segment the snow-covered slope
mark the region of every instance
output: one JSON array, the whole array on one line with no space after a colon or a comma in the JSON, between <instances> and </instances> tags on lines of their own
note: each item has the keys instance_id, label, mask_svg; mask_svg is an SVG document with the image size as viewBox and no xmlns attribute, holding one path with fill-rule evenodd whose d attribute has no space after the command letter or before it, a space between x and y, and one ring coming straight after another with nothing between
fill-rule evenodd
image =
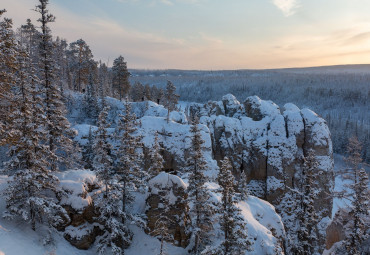
<instances>
[{"instance_id":1,"label":"snow-covered slope","mask_svg":"<svg viewBox=\"0 0 370 255\"><path fill-rule=\"evenodd\" d=\"M55 240L54 245L44 246L42 244L40 234L42 230L38 229L37 232L32 231L29 225L21 222L10 222L0 218L0 254L13 255L25 254L30 255L48 254L67 255L88 255L97 254L95 245L86 251L79 250L69 244L63 237L62 233L52 233ZM273 254L274 247L279 240L276 237L284 238L285 234L284 227L280 217L275 211L274 207L267 202L255 197L251 196L246 200L239 203L238 206L242 211L242 216L246 219L249 236L253 243L253 251L245 254ZM148 235L141 229L135 226L131 226L134 236L132 244L125 254L132 255L153 255L158 253L160 246L160 242L155 238ZM84 170L71 170L60 174L61 185L73 191L71 197L76 203L80 199L76 195L84 192L83 187L86 183L92 182L96 179L92 172ZM188 254L187 250L170 244L166 244L168 253L172 255L184 255ZM144 213L145 209L145 196L140 195L136 196L135 207L137 213ZM0 192L7 186L7 176L0 176ZM0 197L0 212L5 211L5 201ZM219 226L215 223L215 238L220 235ZM186 186L182 179L176 177L174 181L179 182L181 186ZM159 176L151 181L157 183L164 178ZM209 186L211 190L218 187L210 182ZM218 195L212 191L212 192L214 199L219 199Z\"/></svg>"}]
</instances>

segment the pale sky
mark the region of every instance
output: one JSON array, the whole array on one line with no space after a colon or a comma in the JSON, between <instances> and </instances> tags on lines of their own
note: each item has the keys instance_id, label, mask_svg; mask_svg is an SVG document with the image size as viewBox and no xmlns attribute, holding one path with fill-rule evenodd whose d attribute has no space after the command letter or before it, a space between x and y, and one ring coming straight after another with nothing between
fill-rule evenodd
<instances>
[{"instance_id":1,"label":"pale sky","mask_svg":"<svg viewBox=\"0 0 370 255\"><path fill-rule=\"evenodd\" d=\"M60 36L70 42L83 38L90 46L96 60L112 63L114 58L123 55L131 68L164 69L204 69L208 70L225 69L257 69L349 64L370 64L370 0L50 0L49 9L56 17L56 21L51 27L54 36ZM37 14L32 11L38 0L1 0L1 9L8 9L6 16L12 18L16 27L23 25L28 17L36 24Z\"/></svg>"}]
</instances>

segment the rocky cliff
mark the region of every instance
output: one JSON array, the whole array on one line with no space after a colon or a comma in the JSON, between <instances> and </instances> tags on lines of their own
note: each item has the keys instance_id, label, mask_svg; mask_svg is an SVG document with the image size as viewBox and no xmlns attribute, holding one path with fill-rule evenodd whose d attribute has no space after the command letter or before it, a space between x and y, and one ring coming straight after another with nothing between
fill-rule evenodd
<instances>
[{"instance_id":1,"label":"rocky cliff","mask_svg":"<svg viewBox=\"0 0 370 255\"><path fill-rule=\"evenodd\" d=\"M332 199L329 194L331 194L334 186L333 171L333 155L331 138L326 122L320 117L309 109L300 109L295 105L288 103L281 109L271 101L264 101L256 96L248 97L242 104L231 94L222 97L222 101L203 104L191 104L189 111L190 118L196 117L209 128L212 144L212 157L218 161L225 156L231 158L235 175L239 176L241 172L245 172L247 176L251 193L272 203L283 216L283 220L289 218L291 213L284 208L288 191L300 186L304 158L312 151L319 166L317 172L315 183L317 190L317 195L315 201L315 207L319 215L318 234L324 237L326 228L332 209ZM321 249L323 249L324 238L320 238ZM290 222L285 221L288 230Z\"/></svg>"},{"instance_id":2,"label":"rocky cliff","mask_svg":"<svg viewBox=\"0 0 370 255\"><path fill-rule=\"evenodd\" d=\"M287 208L290 200L289 191L300 186L304 159L311 150L319 166L317 172L315 183L317 194L315 201L315 206L318 216L317 232L320 240L320 250L324 249L325 231L331 215L332 205L331 195L334 186L333 177L333 167L332 144L329 130L324 119L308 109L301 109L290 103L281 108L272 102L262 100L256 96L249 97L241 104L234 96L229 94L223 97L221 101L211 101L205 104L191 103L185 111L171 112L171 122L166 122L167 109L152 102L133 103L132 108L140 120L140 126L138 132L143 138L144 152L149 152L154 143L154 136L158 134L164 160L164 170L182 177L184 173L185 161L188 155L191 142L190 123L195 117L199 118L202 136L204 141L204 156L208 164L208 175L215 178L217 174L219 161L226 155L231 159L235 176L239 178L241 171L246 173L251 194L268 201L276 207L277 212L281 214L288 233L294 230L294 223L289 220L294 212ZM113 129L117 120L117 116L123 112L123 103L113 99L106 100L111 107L109 114ZM80 131L77 140L83 141L87 137L88 129L82 124L74 127Z\"/></svg>"}]
</instances>

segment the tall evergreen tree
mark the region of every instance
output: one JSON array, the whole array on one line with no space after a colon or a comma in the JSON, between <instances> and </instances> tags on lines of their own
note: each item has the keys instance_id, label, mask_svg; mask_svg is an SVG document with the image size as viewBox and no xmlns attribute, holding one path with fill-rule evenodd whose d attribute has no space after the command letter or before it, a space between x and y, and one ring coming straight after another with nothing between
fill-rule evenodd
<instances>
[{"instance_id":1,"label":"tall evergreen tree","mask_svg":"<svg viewBox=\"0 0 370 255\"><path fill-rule=\"evenodd\" d=\"M163 210L157 219L155 223L155 225L154 230L150 234L160 239L160 251L158 255L166 255L168 254L166 248L165 242L169 242L173 241L173 237L169 232L169 227L173 222L168 216L170 213L170 205L169 196L162 196L161 200L163 205ZM168 177L166 189L166 194L170 194L169 180L170 178L168 173Z\"/></svg>"},{"instance_id":2,"label":"tall evergreen tree","mask_svg":"<svg viewBox=\"0 0 370 255\"><path fill-rule=\"evenodd\" d=\"M97 65L93 59L93 55L87 43L82 39L77 40L77 41L70 43L68 53L67 53L69 58L70 64L70 72L72 72L74 79L74 90L79 91L77 92L82 92L84 85L87 85L89 82L89 75L97 70Z\"/></svg>"},{"instance_id":3,"label":"tall evergreen tree","mask_svg":"<svg viewBox=\"0 0 370 255\"><path fill-rule=\"evenodd\" d=\"M152 95L151 93L151 89L149 84L147 84L144 86L144 90L145 98L146 100L153 101Z\"/></svg>"},{"instance_id":4,"label":"tall evergreen tree","mask_svg":"<svg viewBox=\"0 0 370 255\"><path fill-rule=\"evenodd\" d=\"M345 247L349 255L358 255L362 254L362 247L363 241L367 238L366 227L364 220L368 216L369 210L369 194L368 186L369 182L367 174L362 166L361 149L361 144L356 137L351 137L348 142L347 151L348 155L345 159L349 167L346 177L351 180L351 184L346 185L350 192L344 195L352 201L352 206L350 214L353 219L352 229L349 230L350 234L345 238Z\"/></svg>"},{"instance_id":5,"label":"tall evergreen tree","mask_svg":"<svg viewBox=\"0 0 370 255\"><path fill-rule=\"evenodd\" d=\"M152 149L150 151L150 164L149 173L151 177L154 177L160 173L163 169L163 158L161 154L160 153L161 147L159 143L158 132L156 132L154 140L154 145Z\"/></svg>"},{"instance_id":6,"label":"tall evergreen tree","mask_svg":"<svg viewBox=\"0 0 370 255\"><path fill-rule=\"evenodd\" d=\"M40 34L37 30L34 24L32 23L30 19L27 19L26 24L22 25L18 32L19 36L19 40L22 46L26 51L30 58L33 63L37 63L39 56L39 50L38 48L41 36Z\"/></svg>"},{"instance_id":7,"label":"tall evergreen tree","mask_svg":"<svg viewBox=\"0 0 370 255\"><path fill-rule=\"evenodd\" d=\"M87 142L82 153L82 161L84 162L86 170L87 169L91 169L93 168L93 164L94 156L95 155L93 147L94 147L94 143L95 137L92 130L91 126L90 125L89 130Z\"/></svg>"},{"instance_id":8,"label":"tall evergreen tree","mask_svg":"<svg viewBox=\"0 0 370 255\"><path fill-rule=\"evenodd\" d=\"M89 83L87 86L85 95L84 96L84 113L85 111L87 117L91 119L92 119L93 123L95 123L97 119L99 111L98 99L96 94L96 90L94 84L93 76L94 75L90 74Z\"/></svg>"},{"instance_id":9,"label":"tall evergreen tree","mask_svg":"<svg viewBox=\"0 0 370 255\"><path fill-rule=\"evenodd\" d=\"M43 111L42 99L37 86L39 82L36 76L30 60L28 56L25 52L20 52L18 59L19 63L18 76L18 80L12 91L14 95L12 104L15 110L10 113L13 124L11 132L20 139L10 149L9 154L11 158L6 167L7 172L12 177L9 181L9 185L5 192L6 198L7 209L4 213L4 217L11 219L17 216L21 216L23 220L31 223L31 228L36 231L36 223L45 221L52 227L56 227L63 222L68 221L69 217L64 208L59 205L56 198L60 197L62 192L58 187L58 180L55 176L51 174L48 168L50 163L48 162L49 148L45 143L46 132L44 128L45 118Z\"/></svg>"},{"instance_id":10,"label":"tall evergreen tree","mask_svg":"<svg viewBox=\"0 0 370 255\"><path fill-rule=\"evenodd\" d=\"M221 228L224 234L224 239L221 245L218 249L219 253L226 255L244 255L250 248L251 243L248 239L248 236L245 222L241 215L241 210L235 205L238 201L234 188L234 178L232 174L232 167L229 159L226 156L221 162L220 170L218 176L218 184L220 185L221 201L220 206L218 210L221 216L220 222Z\"/></svg>"},{"instance_id":11,"label":"tall evergreen tree","mask_svg":"<svg viewBox=\"0 0 370 255\"><path fill-rule=\"evenodd\" d=\"M317 251L317 237L316 232L317 218L318 218L314 207L315 191L316 186L314 182L315 173L317 173L318 169L318 163L312 150L304 159L304 164L303 166L301 179L302 185L300 193L300 197L299 206L296 213L297 215L297 224L299 228L297 232L297 244L295 250L295 254L306 255L315 254Z\"/></svg>"},{"instance_id":12,"label":"tall evergreen tree","mask_svg":"<svg viewBox=\"0 0 370 255\"><path fill-rule=\"evenodd\" d=\"M176 106L178 102L179 96L180 95L175 94L176 90L176 88L172 82L171 81L167 81L167 84L165 94L164 96L165 98L164 106L168 109L167 120L167 122L169 122L170 116L170 112L176 109Z\"/></svg>"},{"instance_id":13,"label":"tall evergreen tree","mask_svg":"<svg viewBox=\"0 0 370 255\"><path fill-rule=\"evenodd\" d=\"M12 28L13 23L11 19L5 18L0 21L0 145L4 144L15 143L17 140L13 133L9 132L9 128L12 123L12 121L9 115L9 111L13 111L12 106L13 99L12 87L16 85L17 81L17 77L16 74L18 70L19 66L17 60L18 54L18 50L17 45ZM7 11L5 10L0 10L0 17Z\"/></svg>"},{"instance_id":14,"label":"tall evergreen tree","mask_svg":"<svg viewBox=\"0 0 370 255\"><path fill-rule=\"evenodd\" d=\"M98 97L103 98L106 96L112 96L112 90L110 82L110 73L106 64L101 62L99 63L98 74Z\"/></svg>"},{"instance_id":15,"label":"tall evergreen tree","mask_svg":"<svg viewBox=\"0 0 370 255\"><path fill-rule=\"evenodd\" d=\"M212 217L214 213L214 209L209 201L210 195L209 191L205 185L205 183L210 180L204 173L207 168L207 163L203 155L203 148L204 140L202 139L200 130L197 121L195 121L190 130L192 134L191 153L187 161L189 176L189 185L187 189L188 197L188 202L193 205L190 210L192 239L194 243L192 253L196 255L201 254L202 250L209 244L209 233L212 229Z\"/></svg>"},{"instance_id":16,"label":"tall evergreen tree","mask_svg":"<svg viewBox=\"0 0 370 255\"><path fill-rule=\"evenodd\" d=\"M131 98L134 102L138 102L146 100L145 99L145 89L143 85L139 82L135 82L131 89Z\"/></svg>"},{"instance_id":17,"label":"tall evergreen tree","mask_svg":"<svg viewBox=\"0 0 370 255\"><path fill-rule=\"evenodd\" d=\"M131 87L129 82L129 78L130 74L127 68L127 64L122 56L120 56L114 60L112 68L112 81L113 87L118 93L120 101L122 98L127 97Z\"/></svg>"},{"instance_id":18,"label":"tall evergreen tree","mask_svg":"<svg viewBox=\"0 0 370 255\"><path fill-rule=\"evenodd\" d=\"M107 119L109 108L105 107L99 115L98 125L98 129L96 133L96 140L93 148L95 153L93 167L96 172L98 179L104 184L104 193L97 196L96 203L99 213L99 220L103 225L104 228L102 236L98 238L98 243L97 245L99 254L106 254L107 249L111 249L112 253L116 255L124 254L124 247L130 244L132 237L132 233L128 228L126 222L121 220L126 217L127 213L122 210L121 202L122 186L118 181L119 177L113 168L112 151L112 147L109 140L109 136L107 129L109 126Z\"/></svg>"},{"instance_id":19,"label":"tall evergreen tree","mask_svg":"<svg viewBox=\"0 0 370 255\"><path fill-rule=\"evenodd\" d=\"M94 149L95 155L93 161L93 167L99 179L103 182L105 191L105 198L108 194L109 185L113 171L112 148L111 144L109 140L110 137L107 130L109 127L107 120L108 115L109 107L105 107L99 114L98 123L98 128L95 135L95 142L93 146L93 151Z\"/></svg>"},{"instance_id":20,"label":"tall evergreen tree","mask_svg":"<svg viewBox=\"0 0 370 255\"><path fill-rule=\"evenodd\" d=\"M66 112L64 104L61 99L61 92L54 79L55 79L56 64L53 58L53 45L51 31L48 24L55 21L55 17L47 11L48 0L39 0L40 4L36 6L35 12L38 12L41 16L38 20L41 24L42 34L41 32L40 51L40 67L42 71L41 82L43 84L45 96L44 99L44 104L47 124L46 126L48 142L47 143L50 151L48 159L51 163L51 170L58 170L58 163L64 163L68 164L74 161L66 159L71 155L76 155L70 152L76 151L74 145L71 139L75 134L70 127L70 123L65 116Z\"/></svg>"},{"instance_id":21,"label":"tall evergreen tree","mask_svg":"<svg viewBox=\"0 0 370 255\"><path fill-rule=\"evenodd\" d=\"M247 177L245 171L243 171L240 176L239 182L238 184L238 188L240 199L244 201L245 200L247 199L249 195L249 191L247 181Z\"/></svg>"},{"instance_id":22,"label":"tall evergreen tree","mask_svg":"<svg viewBox=\"0 0 370 255\"><path fill-rule=\"evenodd\" d=\"M147 174L141 166L142 156L142 148L141 137L135 135L138 124L137 119L135 114L131 112L131 105L126 99L125 104L125 113L122 115L117 128L117 133L120 140L120 146L118 150L118 162L116 168L117 175L119 176L119 183L121 183L123 188L122 193L122 211L127 213L127 207L132 201L132 191L139 189L142 190L147 179ZM123 219L124 223L127 220Z\"/></svg>"}]
</instances>

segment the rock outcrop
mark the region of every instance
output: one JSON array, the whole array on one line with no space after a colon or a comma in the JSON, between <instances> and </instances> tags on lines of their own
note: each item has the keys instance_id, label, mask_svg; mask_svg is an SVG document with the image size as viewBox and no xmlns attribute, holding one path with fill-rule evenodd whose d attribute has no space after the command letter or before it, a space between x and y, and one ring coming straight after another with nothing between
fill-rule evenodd
<instances>
[{"instance_id":1,"label":"rock outcrop","mask_svg":"<svg viewBox=\"0 0 370 255\"><path fill-rule=\"evenodd\" d=\"M190 235L186 232L186 228L189 223L188 206L186 200L187 196L185 192L186 186L184 182L177 176L163 172L160 173L160 174L149 181L149 194L146 201L147 207L146 213L148 221L147 223L148 230L148 234L152 234L156 228L156 224L161 216L164 216L168 218L170 223L168 226L168 234L172 236L173 242L174 245L185 248L188 244ZM167 203L163 201L167 199ZM163 207L168 205L168 208Z\"/></svg>"},{"instance_id":2,"label":"rock outcrop","mask_svg":"<svg viewBox=\"0 0 370 255\"><path fill-rule=\"evenodd\" d=\"M71 220L57 230L64 231L64 238L74 246L79 249L87 250L94 242L97 236L101 234L99 224L95 222L97 216L93 201L93 194L100 188L97 184L95 174L88 170L74 170L70 171L59 173L60 185L66 195L62 197L60 203L66 210Z\"/></svg>"},{"instance_id":3,"label":"rock outcrop","mask_svg":"<svg viewBox=\"0 0 370 255\"><path fill-rule=\"evenodd\" d=\"M203 152L207 162L208 174L215 179L220 160L227 156L231 159L234 174L238 180L241 172L246 173L251 194L268 201L276 207L277 212L281 214L287 230L291 229L287 220L293 212L285 208L288 192L293 188L300 187L304 158L312 151L319 166L317 170L318 176L315 180L317 195L314 205L318 214L318 232L321 249L325 247L325 231L330 219L332 208L332 199L330 195L334 187L332 145L330 133L324 120L309 109L300 109L292 103L285 104L282 108L270 101L265 101L256 96L249 97L241 104L234 96L229 94L223 97L221 101L211 101L205 104L191 103L185 114L172 112L171 117L174 121L167 123L165 119L166 113L164 108L152 102L146 103L133 103L133 110L140 118L140 126L137 133L142 135L146 153L153 147L155 134L158 134L164 160L164 170L181 176L185 172L186 166L186 159L189 154L191 143L190 121L185 118L191 119L197 117L200 121L199 127L204 141ZM114 117L123 111L121 102L116 102L110 113L114 125Z\"/></svg>"},{"instance_id":4,"label":"rock outcrop","mask_svg":"<svg viewBox=\"0 0 370 255\"><path fill-rule=\"evenodd\" d=\"M212 147L213 157L219 162L224 156L228 156L233 164L234 173L237 177L244 170L248 179L251 193L270 202L276 206L278 213L285 209L281 207L285 195L288 190L295 187L299 187L303 164L303 160L312 150L319 165L317 171L319 176L316 180L317 190L317 197L315 201L315 207L319 215L319 234L325 235L326 225L330 218L332 207L332 199L329 195L334 187L332 147L330 133L325 121L315 113L308 109L301 110L293 104L287 104L281 109L271 101L264 101L256 96L248 97L242 105L233 95L225 95L221 102L211 102L204 105L196 104L190 106L190 118L198 117L201 123L209 128L212 141ZM325 240L320 238L322 248Z\"/></svg>"}]
</instances>

